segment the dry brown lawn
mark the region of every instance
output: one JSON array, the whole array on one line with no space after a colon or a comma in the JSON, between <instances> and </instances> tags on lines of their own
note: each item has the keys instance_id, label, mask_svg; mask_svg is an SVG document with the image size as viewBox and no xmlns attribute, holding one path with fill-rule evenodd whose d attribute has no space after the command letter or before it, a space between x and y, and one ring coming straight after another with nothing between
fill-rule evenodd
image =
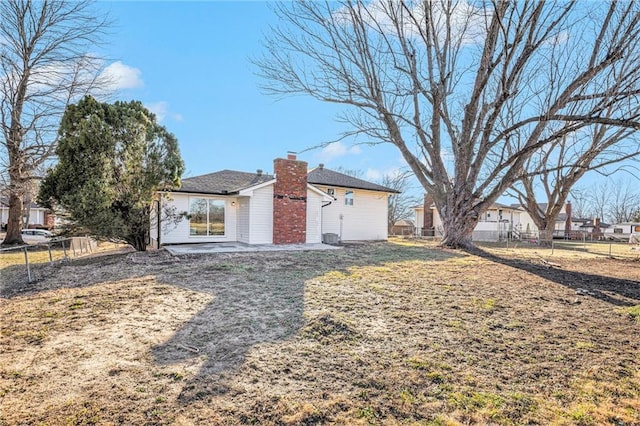
<instances>
[{"instance_id":1,"label":"dry brown lawn","mask_svg":"<svg viewBox=\"0 0 640 426\"><path fill-rule=\"evenodd\" d=\"M550 258L545 251L491 249L481 256L441 249L424 243L398 242L348 246L341 251L202 255L176 258L163 251L114 255L41 266L37 283L10 282L10 267L4 269L0 290L0 425L29 424L427 424L595 424L640 425L640 261L557 252Z\"/></svg>"}]
</instances>

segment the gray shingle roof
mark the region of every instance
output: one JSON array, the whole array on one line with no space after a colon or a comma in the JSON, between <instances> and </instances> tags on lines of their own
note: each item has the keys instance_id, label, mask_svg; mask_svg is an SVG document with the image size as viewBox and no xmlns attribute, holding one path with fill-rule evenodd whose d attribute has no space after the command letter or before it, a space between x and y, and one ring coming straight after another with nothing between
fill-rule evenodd
<instances>
[{"instance_id":1,"label":"gray shingle roof","mask_svg":"<svg viewBox=\"0 0 640 426\"><path fill-rule=\"evenodd\" d=\"M243 189L272 180L274 178L272 175L251 173L228 170L224 170L213 173L182 179L181 186L177 192L217 194L222 195L233 194L238 192Z\"/></svg>"},{"instance_id":2,"label":"gray shingle roof","mask_svg":"<svg viewBox=\"0 0 640 426\"><path fill-rule=\"evenodd\" d=\"M9 208L8 207L9 205L9 198L7 197L2 196L1 198L0 196L0 206ZM30 205L30 208L38 209L43 207L32 201Z\"/></svg>"},{"instance_id":3,"label":"gray shingle roof","mask_svg":"<svg viewBox=\"0 0 640 426\"><path fill-rule=\"evenodd\" d=\"M251 173L229 170L224 170L213 173L182 179L181 187L175 192L227 195L237 194L240 190L275 179L273 175L263 174L259 176L255 173ZM400 193L398 191L344 174L323 168L316 168L308 173L308 183L313 184L377 191L395 193Z\"/></svg>"},{"instance_id":4,"label":"gray shingle roof","mask_svg":"<svg viewBox=\"0 0 640 426\"><path fill-rule=\"evenodd\" d=\"M367 190L393 193L399 193L399 191L360 179L341 173L324 168L319 167L312 170L308 173L308 183L312 184L332 186Z\"/></svg>"}]
</instances>

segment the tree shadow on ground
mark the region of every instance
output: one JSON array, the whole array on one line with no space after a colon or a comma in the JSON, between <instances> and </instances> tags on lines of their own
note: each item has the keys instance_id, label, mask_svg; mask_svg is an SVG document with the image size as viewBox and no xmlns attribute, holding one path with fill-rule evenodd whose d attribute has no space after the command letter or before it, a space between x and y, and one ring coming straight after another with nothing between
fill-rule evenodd
<instances>
[{"instance_id":1,"label":"tree shadow on ground","mask_svg":"<svg viewBox=\"0 0 640 426\"><path fill-rule=\"evenodd\" d=\"M110 280L136 277L145 275L126 268L120 269L119 273L107 275L89 272L83 275L82 281L69 277L65 279L65 268L90 267L94 265L96 271L114 264L122 263L132 253L127 250L120 250L116 252L84 257L75 259L57 260L51 264L47 261L39 263L30 263L30 269L32 281L28 281L27 269L24 263L12 265L0 268L0 298L10 299L16 297L64 288L77 288L86 287Z\"/></svg>"},{"instance_id":2,"label":"tree shadow on ground","mask_svg":"<svg viewBox=\"0 0 640 426\"><path fill-rule=\"evenodd\" d=\"M552 264L543 262L535 263L529 260L504 258L487 252L479 248L468 251L470 253L491 261L524 271L577 291L579 295L593 297L616 306L631 306L640 302L640 281L629 280L589 273L564 270ZM621 262L621 267L625 262Z\"/></svg>"},{"instance_id":3,"label":"tree shadow on ground","mask_svg":"<svg viewBox=\"0 0 640 426\"><path fill-rule=\"evenodd\" d=\"M210 264L200 272L210 275L210 279L199 282L186 280L176 281L164 275L163 281L194 291L210 293L214 298L211 303L179 328L168 341L152 348L153 359L160 365L171 365L199 357L203 357L203 363L197 375L186 383L180 396L182 403L228 392L223 380L211 380L233 370L244 362L247 352L259 344L279 342L293 337L305 324L304 311L305 281L332 271L338 271L348 274L351 267L381 265L385 263L414 260L444 260L465 255L439 250L426 251L423 247L406 247L389 244L375 244L363 246L348 247L338 252L292 252L285 254L268 253L261 255L234 256L221 263Z\"/></svg>"},{"instance_id":4,"label":"tree shadow on ground","mask_svg":"<svg viewBox=\"0 0 640 426\"><path fill-rule=\"evenodd\" d=\"M190 361L201 363L198 373L184 384L180 398L183 402L228 392L223 380L214 380L234 370L244 362L247 352L257 345L284 341L292 337L305 325L304 310L305 282L335 270L349 276L352 267L385 265L391 263L416 260L441 261L466 255L462 253L438 249L431 250L421 246L406 246L389 243L353 244L336 251L273 252L226 254L204 254L175 257L164 251L143 253L120 253L92 258L83 258L63 263L34 265L34 273L38 279L31 283L25 282L21 265L3 268L0 296L5 299L34 295L62 289L84 288L152 275L158 284L167 285L209 296L211 300L204 308L179 327L168 340L151 348L152 359L157 365L169 366Z\"/></svg>"}]
</instances>

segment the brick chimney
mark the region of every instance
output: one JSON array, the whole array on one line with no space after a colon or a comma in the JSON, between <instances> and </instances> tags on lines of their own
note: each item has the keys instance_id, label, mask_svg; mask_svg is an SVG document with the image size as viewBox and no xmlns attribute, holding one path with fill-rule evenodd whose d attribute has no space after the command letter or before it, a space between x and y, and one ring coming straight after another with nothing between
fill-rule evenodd
<instances>
[{"instance_id":1,"label":"brick chimney","mask_svg":"<svg viewBox=\"0 0 640 426\"><path fill-rule=\"evenodd\" d=\"M600 227L601 223L600 222L600 218L595 217L593 221L593 225L592 234L597 235L601 234L601 232L602 232Z\"/></svg>"},{"instance_id":2,"label":"brick chimney","mask_svg":"<svg viewBox=\"0 0 640 426\"><path fill-rule=\"evenodd\" d=\"M274 186L273 213L273 244L297 244L306 243L307 186L307 162L297 161L295 153L288 153L287 159L278 158L274 160L274 170L276 177L276 182Z\"/></svg>"},{"instance_id":3,"label":"brick chimney","mask_svg":"<svg viewBox=\"0 0 640 426\"><path fill-rule=\"evenodd\" d=\"M571 203L569 200L566 204L565 213L566 213L565 232L565 237L570 237L572 230L572 208Z\"/></svg>"},{"instance_id":4,"label":"brick chimney","mask_svg":"<svg viewBox=\"0 0 640 426\"><path fill-rule=\"evenodd\" d=\"M47 228L47 229L51 230L54 228L55 224L55 217L52 211L50 210L45 210L44 215L44 224Z\"/></svg>"},{"instance_id":5,"label":"brick chimney","mask_svg":"<svg viewBox=\"0 0 640 426\"><path fill-rule=\"evenodd\" d=\"M434 226L433 221L433 212L431 208L433 201L433 197L427 193L424 197L423 222L423 235L432 235L430 232L432 231Z\"/></svg>"}]
</instances>

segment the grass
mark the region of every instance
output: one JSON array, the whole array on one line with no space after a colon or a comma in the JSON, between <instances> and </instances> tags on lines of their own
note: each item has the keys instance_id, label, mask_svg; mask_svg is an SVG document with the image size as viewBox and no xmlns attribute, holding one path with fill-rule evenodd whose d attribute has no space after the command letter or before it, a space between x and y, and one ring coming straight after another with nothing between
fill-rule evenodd
<instances>
[{"instance_id":1,"label":"grass","mask_svg":"<svg viewBox=\"0 0 640 426\"><path fill-rule=\"evenodd\" d=\"M74 251L70 246L70 241L64 241L65 248L63 248L61 242L51 243L51 259L46 245L28 245L27 250L28 260L30 264L42 264L60 261L66 258L74 258L84 254L89 254L84 245L82 254L79 248ZM25 254L23 249L17 249L15 250L7 250L0 252L0 272L4 269L16 266L20 267L24 267L25 263ZM93 251L96 253L101 253L125 247L125 245L105 242L99 242Z\"/></svg>"},{"instance_id":2,"label":"grass","mask_svg":"<svg viewBox=\"0 0 640 426\"><path fill-rule=\"evenodd\" d=\"M175 258L163 252L141 253L53 265L46 278L31 286L5 284L0 305L0 391L3 401L0 424L389 424L453 425L468 424L556 424L561 425L640 424L640 263L558 250L551 259L546 251L490 249L502 259L482 258L413 240L347 247L339 251L208 255ZM576 292L578 287L594 295Z\"/></svg>"},{"instance_id":3,"label":"grass","mask_svg":"<svg viewBox=\"0 0 640 426\"><path fill-rule=\"evenodd\" d=\"M632 306L624 308L620 308L619 307L618 312L626 314L637 321L640 322L640 305L634 305L636 306Z\"/></svg>"}]
</instances>

